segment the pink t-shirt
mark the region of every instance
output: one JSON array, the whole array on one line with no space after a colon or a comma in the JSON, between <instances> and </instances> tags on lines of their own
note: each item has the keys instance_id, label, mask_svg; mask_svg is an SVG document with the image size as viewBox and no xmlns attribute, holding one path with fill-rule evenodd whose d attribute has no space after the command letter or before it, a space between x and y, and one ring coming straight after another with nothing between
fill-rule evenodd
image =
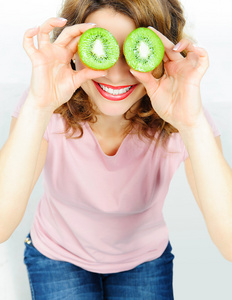
<instances>
[{"instance_id":1,"label":"pink t-shirt","mask_svg":"<svg viewBox=\"0 0 232 300\"><path fill-rule=\"evenodd\" d=\"M113 273L131 269L142 263L159 257L166 248L169 238L167 227L163 217L162 210L172 177L182 161L186 159L188 155L180 135L176 133L169 138L166 151L163 147L157 147L155 142L141 141L136 134L130 134L126 136L115 156L108 156L103 152L88 123L83 123L84 135L79 139L66 139L64 132L64 121L60 115L53 114L46 131L44 137L48 142L48 150L43 175L44 193L37 208L31 232L31 237L36 248L46 256L52 259L70 262L89 271L100 273ZM207 118L212 127L215 136L220 135L207 111L206 113ZM13 115L17 117L26 96L25 92Z\"/></svg>"}]
</instances>

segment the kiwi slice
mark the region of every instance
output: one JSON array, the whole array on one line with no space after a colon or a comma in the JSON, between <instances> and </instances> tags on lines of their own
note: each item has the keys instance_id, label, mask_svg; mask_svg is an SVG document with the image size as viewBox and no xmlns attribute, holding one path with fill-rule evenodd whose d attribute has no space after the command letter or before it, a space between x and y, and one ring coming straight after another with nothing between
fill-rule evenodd
<instances>
[{"instance_id":1,"label":"kiwi slice","mask_svg":"<svg viewBox=\"0 0 232 300\"><path fill-rule=\"evenodd\" d=\"M96 27L86 30L81 36L79 41L78 50L80 58L83 63L90 68L97 70L103 70L107 69L111 67L115 64L119 57L120 52L118 43L112 34L108 30L101 28Z\"/></svg>"},{"instance_id":2,"label":"kiwi slice","mask_svg":"<svg viewBox=\"0 0 232 300\"><path fill-rule=\"evenodd\" d=\"M160 38L152 30L148 28L140 27L131 32L128 36L124 44L124 48L123 49L126 60L129 66L133 69L142 72L147 72L151 71L157 67L161 62L163 58L164 54L164 47L162 42Z\"/></svg>"}]
</instances>

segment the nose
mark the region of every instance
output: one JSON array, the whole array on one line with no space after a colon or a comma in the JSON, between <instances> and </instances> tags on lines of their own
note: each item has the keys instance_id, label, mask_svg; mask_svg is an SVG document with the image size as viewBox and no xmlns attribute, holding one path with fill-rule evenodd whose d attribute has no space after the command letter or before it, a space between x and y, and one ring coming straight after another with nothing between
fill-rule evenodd
<instances>
[{"instance_id":1,"label":"nose","mask_svg":"<svg viewBox=\"0 0 232 300\"><path fill-rule=\"evenodd\" d=\"M111 67L111 68L107 70L107 74L106 77L111 83L115 84L119 84L127 81L128 83L128 77L129 79L132 75L130 72L130 68L126 62L124 56L121 54L115 65Z\"/></svg>"}]
</instances>

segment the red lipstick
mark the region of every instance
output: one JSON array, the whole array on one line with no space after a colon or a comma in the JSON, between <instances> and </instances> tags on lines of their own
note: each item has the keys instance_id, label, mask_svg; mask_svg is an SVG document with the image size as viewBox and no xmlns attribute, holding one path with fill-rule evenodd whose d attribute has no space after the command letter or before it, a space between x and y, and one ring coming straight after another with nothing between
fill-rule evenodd
<instances>
[{"instance_id":1,"label":"red lipstick","mask_svg":"<svg viewBox=\"0 0 232 300\"><path fill-rule=\"evenodd\" d=\"M124 99L130 95L134 90L136 88L137 84L136 85L122 86L117 86L117 87L105 84L100 84L106 87L114 90L118 90L126 88L131 87L128 91L122 94L118 95L113 95L103 90L99 84L100 83L96 83L98 82L93 81L97 89L102 96L108 100L115 101L120 101Z\"/></svg>"}]
</instances>

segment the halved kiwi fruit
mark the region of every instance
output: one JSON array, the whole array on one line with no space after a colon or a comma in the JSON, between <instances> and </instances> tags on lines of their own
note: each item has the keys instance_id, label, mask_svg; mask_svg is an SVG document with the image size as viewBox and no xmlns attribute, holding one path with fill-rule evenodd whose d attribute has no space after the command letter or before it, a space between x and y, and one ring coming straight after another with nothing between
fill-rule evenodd
<instances>
[{"instance_id":1,"label":"halved kiwi fruit","mask_svg":"<svg viewBox=\"0 0 232 300\"><path fill-rule=\"evenodd\" d=\"M152 30L148 28L140 27L131 32L128 36L124 44L124 55L129 66L133 69L142 72L148 72L154 70L161 62L163 58L164 54L164 47L162 42L160 38Z\"/></svg>"},{"instance_id":2,"label":"halved kiwi fruit","mask_svg":"<svg viewBox=\"0 0 232 300\"><path fill-rule=\"evenodd\" d=\"M90 68L97 70L105 70L113 66L117 62L120 53L119 46L116 40L112 34L105 29L96 27L86 30L81 36L79 41L78 50L80 58L83 63Z\"/></svg>"}]
</instances>

